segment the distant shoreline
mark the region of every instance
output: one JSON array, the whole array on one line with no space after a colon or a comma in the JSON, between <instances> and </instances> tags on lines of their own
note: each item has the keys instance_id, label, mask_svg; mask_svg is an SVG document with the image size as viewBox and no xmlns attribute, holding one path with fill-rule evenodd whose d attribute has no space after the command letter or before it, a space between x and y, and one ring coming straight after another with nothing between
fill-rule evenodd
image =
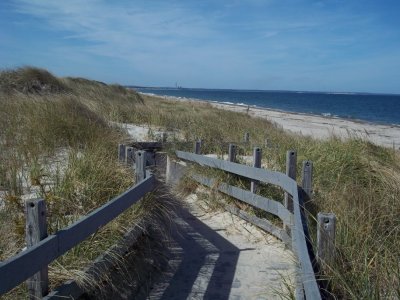
<instances>
[{"instance_id":1,"label":"distant shoreline","mask_svg":"<svg viewBox=\"0 0 400 300\"><path fill-rule=\"evenodd\" d=\"M317 139L326 139L335 136L345 139L351 137L355 137L365 139L375 144L387 147L399 149L400 145L400 126L395 124L394 125L374 123L362 120L352 119L348 119L330 116L316 115L298 112L292 112L255 106L241 105L233 103L221 102L210 100L157 95L149 93L144 93L140 92L140 94L157 98L174 101L184 101L200 103L207 103L217 108L244 113L248 114L255 117L265 118L285 130L293 133L307 136L311 136Z\"/></svg>"}]
</instances>

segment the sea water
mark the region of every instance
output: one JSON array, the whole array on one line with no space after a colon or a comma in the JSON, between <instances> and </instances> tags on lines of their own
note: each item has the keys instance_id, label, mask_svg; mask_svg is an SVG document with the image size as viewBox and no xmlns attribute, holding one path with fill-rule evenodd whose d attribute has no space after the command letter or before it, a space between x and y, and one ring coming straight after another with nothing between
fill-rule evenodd
<instances>
[{"instance_id":1,"label":"sea water","mask_svg":"<svg viewBox=\"0 0 400 300\"><path fill-rule=\"evenodd\" d=\"M280 91L244 90L199 89L182 88L135 88L137 91L150 94L214 101L223 103L247 106L255 106L261 108L266 108L285 111L312 114L333 117L344 118L376 123L400 125L400 95L386 94L342 93L304 92Z\"/></svg>"}]
</instances>

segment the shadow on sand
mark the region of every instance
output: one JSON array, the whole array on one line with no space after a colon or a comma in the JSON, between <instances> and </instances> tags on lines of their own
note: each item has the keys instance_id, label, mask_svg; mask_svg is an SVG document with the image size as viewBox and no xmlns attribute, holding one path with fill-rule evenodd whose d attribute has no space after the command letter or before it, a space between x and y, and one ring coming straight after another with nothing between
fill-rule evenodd
<instances>
[{"instance_id":1,"label":"shadow on sand","mask_svg":"<svg viewBox=\"0 0 400 300\"><path fill-rule=\"evenodd\" d=\"M146 298L149 299L228 299L232 288L240 284L240 282L234 282L234 275L240 252L254 249L239 249L222 237L217 233L218 229L214 230L207 226L185 209L180 209L174 222L175 224L172 229L171 239L167 241L168 245L168 263L166 268L155 282Z\"/></svg>"}]
</instances>

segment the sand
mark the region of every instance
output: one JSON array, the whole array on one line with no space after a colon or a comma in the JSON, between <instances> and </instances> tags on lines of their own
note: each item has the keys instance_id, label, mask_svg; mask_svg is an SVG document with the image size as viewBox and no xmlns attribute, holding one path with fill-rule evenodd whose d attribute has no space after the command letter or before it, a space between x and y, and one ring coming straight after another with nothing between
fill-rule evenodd
<instances>
[{"instance_id":1,"label":"sand","mask_svg":"<svg viewBox=\"0 0 400 300\"><path fill-rule=\"evenodd\" d=\"M344 139L351 137L355 137L364 139L381 146L399 149L400 145L400 126L379 124L365 122L340 118L307 114L287 112L283 111L261 108L249 107L249 112L247 106L214 102L215 101L207 101L184 98L157 96L154 97L176 101L188 101L209 103L214 107L227 110L239 112L248 113L252 116L256 117L265 118L283 129L289 132L306 136L310 136L316 139L327 139L334 136Z\"/></svg>"}]
</instances>

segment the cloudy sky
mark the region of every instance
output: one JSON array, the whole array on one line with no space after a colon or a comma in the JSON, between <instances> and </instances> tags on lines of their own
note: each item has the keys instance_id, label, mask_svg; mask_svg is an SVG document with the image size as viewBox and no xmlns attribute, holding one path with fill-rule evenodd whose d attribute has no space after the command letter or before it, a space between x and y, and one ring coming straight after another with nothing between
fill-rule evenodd
<instances>
[{"instance_id":1,"label":"cloudy sky","mask_svg":"<svg viewBox=\"0 0 400 300\"><path fill-rule=\"evenodd\" d=\"M155 86L174 86L176 82L183 87L325 91L332 91L400 93L400 0L330 0L322 1L300 0L224 0L141 1L117 0L113 1L89 0L0 0L0 68L11 68L26 65L32 65L45 68L60 76L77 76L121 84Z\"/></svg>"}]
</instances>

